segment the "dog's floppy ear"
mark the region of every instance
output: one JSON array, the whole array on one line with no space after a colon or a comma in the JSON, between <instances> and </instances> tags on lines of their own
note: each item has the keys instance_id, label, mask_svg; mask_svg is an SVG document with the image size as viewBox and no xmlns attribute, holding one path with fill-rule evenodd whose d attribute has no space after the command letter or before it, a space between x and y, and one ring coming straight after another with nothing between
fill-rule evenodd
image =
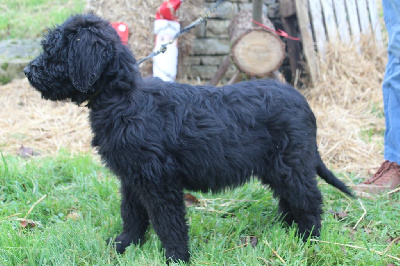
<instances>
[{"instance_id":1,"label":"dog's floppy ear","mask_svg":"<svg viewBox=\"0 0 400 266\"><path fill-rule=\"evenodd\" d=\"M97 34L93 32L88 28L82 28L75 34L69 38L68 51L69 49L68 58L68 66L69 76L75 88L83 92L87 92L98 79L113 56L113 48L111 43L99 38Z\"/></svg>"}]
</instances>

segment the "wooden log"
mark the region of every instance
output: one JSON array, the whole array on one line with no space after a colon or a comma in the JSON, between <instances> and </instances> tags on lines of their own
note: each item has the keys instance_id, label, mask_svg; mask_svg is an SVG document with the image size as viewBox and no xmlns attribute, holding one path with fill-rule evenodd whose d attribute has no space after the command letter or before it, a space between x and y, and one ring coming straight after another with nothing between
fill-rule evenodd
<instances>
[{"instance_id":1,"label":"wooden log","mask_svg":"<svg viewBox=\"0 0 400 266\"><path fill-rule=\"evenodd\" d=\"M263 1L261 0L253 0L252 16L253 20L258 21L256 22L262 23L262 9ZM256 26L255 22L253 25L254 26Z\"/></svg>"},{"instance_id":2,"label":"wooden log","mask_svg":"<svg viewBox=\"0 0 400 266\"><path fill-rule=\"evenodd\" d=\"M238 69L233 75L230 80L229 80L227 84L229 85L232 84L239 82L242 80L241 73Z\"/></svg>"},{"instance_id":3,"label":"wooden log","mask_svg":"<svg viewBox=\"0 0 400 266\"><path fill-rule=\"evenodd\" d=\"M231 65L231 59L229 55L225 57L222 63L219 67L216 73L213 77L209 83L209 85L216 86L218 83L224 76Z\"/></svg>"},{"instance_id":4,"label":"wooden log","mask_svg":"<svg viewBox=\"0 0 400 266\"><path fill-rule=\"evenodd\" d=\"M295 0L280 0L280 11L281 17L289 17L295 15L296 15L296 7L294 1Z\"/></svg>"},{"instance_id":5,"label":"wooden log","mask_svg":"<svg viewBox=\"0 0 400 266\"><path fill-rule=\"evenodd\" d=\"M297 26L296 9L295 5L294 0L280 0L280 11L282 23L284 28L285 32L287 32L289 36L297 36ZM290 84L294 85L296 73L297 72L302 70L302 65L300 56L301 50L300 42L298 41L287 39L286 42L287 49L290 65L291 73L291 77Z\"/></svg>"},{"instance_id":6,"label":"wooden log","mask_svg":"<svg viewBox=\"0 0 400 266\"><path fill-rule=\"evenodd\" d=\"M304 53L306 58L310 76L312 84L315 84L318 79L319 73L319 68L317 58L314 47L314 43L313 39L311 22L308 11L308 0L295 0L297 15L303 46Z\"/></svg>"},{"instance_id":7,"label":"wooden log","mask_svg":"<svg viewBox=\"0 0 400 266\"><path fill-rule=\"evenodd\" d=\"M252 76L263 77L279 68L284 60L285 56L284 44L277 35L258 26L253 26L252 19L252 12L248 10L244 10L240 12L233 18L228 31L231 41L232 47L231 54L233 61L240 71ZM273 25L266 16L263 15L262 24L274 29Z\"/></svg>"}]
</instances>

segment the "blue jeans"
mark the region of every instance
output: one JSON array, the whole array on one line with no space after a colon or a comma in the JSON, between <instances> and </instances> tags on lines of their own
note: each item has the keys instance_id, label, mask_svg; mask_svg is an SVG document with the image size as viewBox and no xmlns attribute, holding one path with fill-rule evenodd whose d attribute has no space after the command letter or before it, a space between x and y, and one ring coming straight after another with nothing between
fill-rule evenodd
<instances>
[{"instance_id":1,"label":"blue jeans","mask_svg":"<svg viewBox=\"0 0 400 266\"><path fill-rule=\"evenodd\" d=\"M384 158L392 162L397 162L400 166L400 0L382 0L384 13L384 18L389 37L387 50L388 54L388 60L382 87L383 91L383 95L385 119L385 126L386 128L384 138Z\"/></svg>"}]
</instances>

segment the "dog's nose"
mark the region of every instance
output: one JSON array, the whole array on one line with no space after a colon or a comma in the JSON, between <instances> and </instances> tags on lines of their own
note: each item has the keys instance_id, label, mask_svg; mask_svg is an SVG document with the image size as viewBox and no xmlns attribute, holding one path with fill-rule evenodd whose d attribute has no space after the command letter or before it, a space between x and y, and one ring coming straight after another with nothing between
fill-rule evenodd
<instances>
[{"instance_id":1,"label":"dog's nose","mask_svg":"<svg viewBox=\"0 0 400 266\"><path fill-rule=\"evenodd\" d=\"M28 65L23 69L23 73L24 72L26 76L30 73L31 70L29 65Z\"/></svg>"}]
</instances>

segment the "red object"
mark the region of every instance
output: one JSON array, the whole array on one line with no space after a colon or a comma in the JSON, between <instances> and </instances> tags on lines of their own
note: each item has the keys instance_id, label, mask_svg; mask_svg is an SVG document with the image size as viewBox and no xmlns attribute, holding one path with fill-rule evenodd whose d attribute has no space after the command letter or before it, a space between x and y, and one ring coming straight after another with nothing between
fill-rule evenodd
<instances>
[{"instance_id":1,"label":"red object","mask_svg":"<svg viewBox=\"0 0 400 266\"><path fill-rule=\"evenodd\" d=\"M260 26L283 37L289 39L298 41L301 39L297 38L290 36L285 32L280 29L277 30L279 31L276 31L273 29L252 19L252 22L258 25L259 26Z\"/></svg>"},{"instance_id":2,"label":"red object","mask_svg":"<svg viewBox=\"0 0 400 266\"><path fill-rule=\"evenodd\" d=\"M177 21L178 19L179 18L175 16L176 12L180 5L181 4L181 0L167 0L169 1L164 1L161 6L157 9L156 15L156 19L164 19L173 21Z\"/></svg>"},{"instance_id":3,"label":"red object","mask_svg":"<svg viewBox=\"0 0 400 266\"><path fill-rule=\"evenodd\" d=\"M129 33L128 25L122 22L115 22L110 24L112 25L112 26L117 32L120 37L123 44L127 45Z\"/></svg>"}]
</instances>

